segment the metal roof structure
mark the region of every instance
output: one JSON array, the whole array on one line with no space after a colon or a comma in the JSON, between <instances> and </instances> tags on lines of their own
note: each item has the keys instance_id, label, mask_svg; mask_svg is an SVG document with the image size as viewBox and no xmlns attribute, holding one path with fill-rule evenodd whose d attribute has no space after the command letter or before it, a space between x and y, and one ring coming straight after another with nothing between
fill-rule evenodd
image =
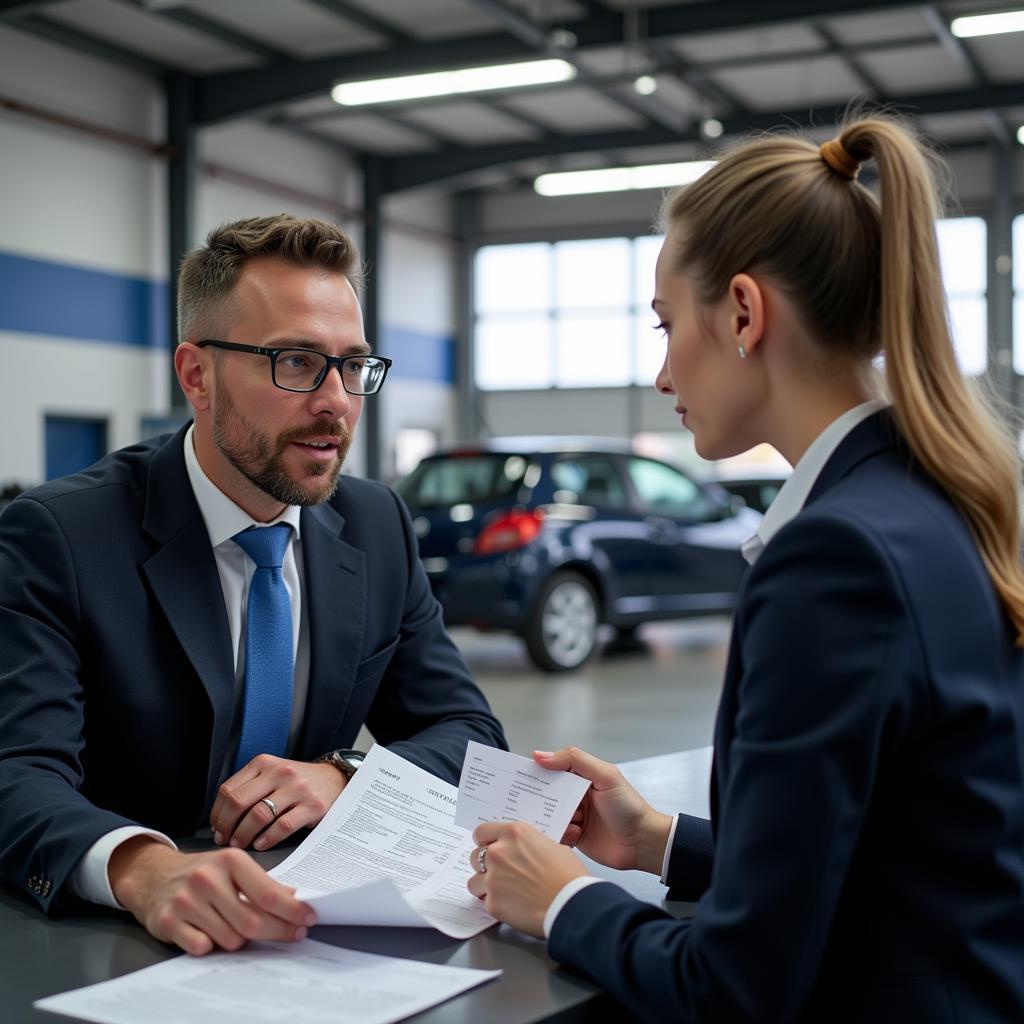
<instances>
[{"instance_id":1,"label":"metal roof structure","mask_svg":"<svg viewBox=\"0 0 1024 1024\"><path fill-rule=\"evenodd\" d=\"M1024 117L1024 37L1016 34L961 40L948 29L952 17L1005 7L999 0L910 3L900 0L444 0L0 0L0 22L163 79L171 96L172 126L194 128L249 117L300 133L372 163L381 195L434 182L453 189L514 187L543 171L686 159L702 147L701 123L715 117L728 135L783 125L830 125L851 100L882 103L909 114L942 146L1011 145ZM336 82L532 59L542 55L563 57L576 67L574 79L555 85L364 107L340 107L328 95ZM641 96L632 86L639 74L654 77L657 91Z\"/></svg>"}]
</instances>

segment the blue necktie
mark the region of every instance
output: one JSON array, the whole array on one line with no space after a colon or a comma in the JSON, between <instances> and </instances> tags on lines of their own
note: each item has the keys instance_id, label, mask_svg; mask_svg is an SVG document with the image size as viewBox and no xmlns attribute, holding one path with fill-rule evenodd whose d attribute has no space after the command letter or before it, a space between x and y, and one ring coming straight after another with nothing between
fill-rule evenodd
<instances>
[{"instance_id":1,"label":"blue necktie","mask_svg":"<svg viewBox=\"0 0 1024 1024\"><path fill-rule=\"evenodd\" d=\"M281 756L285 754L290 724L293 682L293 651L291 605L280 567L292 530L287 523L264 528L250 528L232 537L257 565L249 585L247 609L244 706L240 743L233 771L237 771L258 754L267 753Z\"/></svg>"}]
</instances>

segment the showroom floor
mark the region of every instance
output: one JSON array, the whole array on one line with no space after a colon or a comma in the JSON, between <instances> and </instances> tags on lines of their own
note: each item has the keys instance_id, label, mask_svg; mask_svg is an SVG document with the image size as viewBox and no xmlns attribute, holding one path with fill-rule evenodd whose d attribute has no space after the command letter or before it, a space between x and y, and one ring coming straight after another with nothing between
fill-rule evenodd
<instances>
[{"instance_id":1,"label":"showroom floor","mask_svg":"<svg viewBox=\"0 0 1024 1024\"><path fill-rule=\"evenodd\" d=\"M550 749L572 743L608 760L619 761L709 745L726 659L730 620L722 615L671 623L651 624L640 629L641 649L593 659L580 673L550 676L531 667L517 638L498 635L483 635L469 629L453 629L453 635L506 731L512 750L527 755L533 748Z\"/></svg>"}]
</instances>

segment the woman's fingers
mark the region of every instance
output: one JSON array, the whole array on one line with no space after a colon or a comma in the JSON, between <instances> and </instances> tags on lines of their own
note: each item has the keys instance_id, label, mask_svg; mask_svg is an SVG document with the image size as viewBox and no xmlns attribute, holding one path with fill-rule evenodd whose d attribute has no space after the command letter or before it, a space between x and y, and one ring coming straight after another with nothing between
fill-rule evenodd
<instances>
[{"instance_id":1,"label":"woman's fingers","mask_svg":"<svg viewBox=\"0 0 1024 1024\"><path fill-rule=\"evenodd\" d=\"M581 777L589 780L599 789L611 788L622 781L621 773L617 767L573 746L569 746L554 752L534 751L534 759L540 766L553 770L569 771Z\"/></svg>"}]
</instances>

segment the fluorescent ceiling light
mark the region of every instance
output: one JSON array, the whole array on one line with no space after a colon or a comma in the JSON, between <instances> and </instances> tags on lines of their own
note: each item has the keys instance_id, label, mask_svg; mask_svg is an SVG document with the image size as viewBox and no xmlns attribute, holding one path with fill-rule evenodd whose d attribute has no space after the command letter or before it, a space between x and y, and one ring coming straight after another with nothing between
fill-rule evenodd
<instances>
[{"instance_id":1,"label":"fluorescent ceiling light","mask_svg":"<svg viewBox=\"0 0 1024 1024\"><path fill-rule=\"evenodd\" d=\"M1006 11L1006 12L954 18L951 24L951 31L956 37L964 38L1024 31L1024 10Z\"/></svg>"},{"instance_id":2,"label":"fluorescent ceiling light","mask_svg":"<svg viewBox=\"0 0 1024 1024\"><path fill-rule=\"evenodd\" d=\"M332 98L341 105L362 105L472 92L506 89L564 81L576 76L576 67L559 58L535 61L435 72L393 78L338 84L332 90Z\"/></svg>"},{"instance_id":3,"label":"fluorescent ceiling light","mask_svg":"<svg viewBox=\"0 0 1024 1024\"><path fill-rule=\"evenodd\" d=\"M571 172L559 172L540 175L535 179L534 188L540 195L555 196L671 187L691 183L715 165L715 161L693 161L686 162Z\"/></svg>"}]
</instances>

